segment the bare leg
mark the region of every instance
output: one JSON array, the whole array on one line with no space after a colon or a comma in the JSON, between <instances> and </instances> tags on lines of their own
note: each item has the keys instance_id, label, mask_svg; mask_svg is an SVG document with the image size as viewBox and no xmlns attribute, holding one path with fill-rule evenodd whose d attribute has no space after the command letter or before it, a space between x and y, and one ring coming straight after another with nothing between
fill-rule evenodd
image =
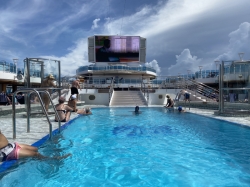
<instances>
[{"instance_id":1,"label":"bare leg","mask_svg":"<svg viewBox=\"0 0 250 187\"><path fill-rule=\"evenodd\" d=\"M45 108L48 113L49 107L49 101L46 100L45 103Z\"/></svg>"},{"instance_id":2,"label":"bare leg","mask_svg":"<svg viewBox=\"0 0 250 187\"><path fill-rule=\"evenodd\" d=\"M62 156L49 157L41 155L38 151L38 148L36 147L25 144L20 144L18 145L22 148L19 151L19 158L22 159L20 158L35 157L41 159L47 158L56 159L61 159L66 158L70 156L71 156L71 154L67 154Z\"/></svg>"},{"instance_id":3,"label":"bare leg","mask_svg":"<svg viewBox=\"0 0 250 187\"><path fill-rule=\"evenodd\" d=\"M43 95L42 100L44 104L44 105L47 112L49 108L49 99L47 95Z\"/></svg>"},{"instance_id":4,"label":"bare leg","mask_svg":"<svg viewBox=\"0 0 250 187\"><path fill-rule=\"evenodd\" d=\"M31 147L30 145L30 148L27 144L27 146L22 144L20 146L21 148L18 153L19 158L35 157L40 158L44 158L44 156L43 156L39 153L38 152L36 147L36 149Z\"/></svg>"},{"instance_id":5,"label":"bare leg","mask_svg":"<svg viewBox=\"0 0 250 187\"><path fill-rule=\"evenodd\" d=\"M76 113L77 110L77 101L74 101L74 109Z\"/></svg>"},{"instance_id":6,"label":"bare leg","mask_svg":"<svg viewBox=\"0 0 250 187\"><path fill-rule=\"evenodd\" d=\"M31 151L38 152L38 148L30 145L24 144L19 144L19 145L21 148L22 149L30 150Z\"/></svg>"},{"instance_id":7,"label":"bare leg","mask_svg":"<svg viewBox=\"0 0 250 187\"><path fill-rule=\"evenodd\" d=\"M71 113L69 110L67 113L66 111L65 119L66 117L66 122L69 121Z\"/></svg>"}]
</instances>

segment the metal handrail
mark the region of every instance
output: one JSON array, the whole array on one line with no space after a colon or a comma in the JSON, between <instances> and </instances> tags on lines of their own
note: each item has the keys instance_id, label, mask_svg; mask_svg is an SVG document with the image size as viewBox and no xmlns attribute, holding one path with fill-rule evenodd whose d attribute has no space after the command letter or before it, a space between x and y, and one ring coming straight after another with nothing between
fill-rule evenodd
<instances>
[{"instance_id":1,"label":"metal handrail","mask_svg":"<svg viewBox=\"0 0 250 187\"><path fill-rule=\"evenodd\" d=\"M218 100L219 96L219 91L202 83L198 82L194 80L189 79L185 79L178 82L178 88L181 89L188 89L195 92L200 94L205 97L206 101L208 99L214 99Z\"/></svg>"},{"instance_id":2,"label":"metal handrail","mask_svg":"<svg viewBox=\"0 0 250 187\"><path fill-rule=\"evenodd\" d=\"M192 83L195 83L193 84L198 86L197 92L205 96L207 101L208 97L210 99L214 99L218 100L219 98L219 91L213 88L201 83L192 80ZM189 86L188 88L191 90Z\"/></svg>"},{"instance_id":3,"label":"metal handrail","mask_svg":"<svg viewBox=\"0 0 250 187\"><path fill-rule=\"evenodd\" d=\"M27 132L30 132L30 105L29 98L31 93L29 92L35 92L37 95L41 104L43 112L45 113L47 120L49 124L49 138L51 141L52 135L52 125L49 119L48 114L44 106L44 104L39 93L40 92L42 92L48 95L49 98L56 115L58 119L59 119L60 119L49 93L47 90L40 90L45 88L40 88L38 92L37 89L31 88L23 88L23 89L15 91L13 94L12 99L14 101L16 96L16 93L21 92L28 92L28 99L27 116ZM13 119L12 117L13 125L13 139L16 139L16 114L15 107L15 103L16 102L12 102L12 109ZM61 124L60 120L58 120L58 125L59 125L58 129L60 133L61 130Z\"/></svg>"},{"instance_id":4,"label":"metal handrail","mask_svg":"<svg viewBox=\"0 0 250 187\"><path fill-rule=\"evenodd\" d=\"M114 85L114 79L112 79L110 84L109 95L109 102L110 104L111 100L113 94L114 88L113 89Z\"/></svg>"}]
</instances>

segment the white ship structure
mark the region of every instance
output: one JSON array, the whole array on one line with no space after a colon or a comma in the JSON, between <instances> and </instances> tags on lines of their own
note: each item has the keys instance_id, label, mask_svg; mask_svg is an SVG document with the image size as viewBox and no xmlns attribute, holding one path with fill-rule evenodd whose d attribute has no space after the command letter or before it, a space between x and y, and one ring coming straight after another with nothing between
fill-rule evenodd
<instances>
[{"instance_id":1,"label":"white ship structure","mask_svg":"<svg viewBox=\"0 0 250 187\"><path fill-rule=\"evenodd\" d=\"M169 76L161 77L157 76L155 69L146 65L146 38L139 36L95 35L88 38L88 60L90 65L79 67L76 72L75 78L80 78L81 88L79 91L79 99L87 105L126 106L145 106L164 105L166 102L166 94L170 95L175 100L185 100L185 93L189 93L189 101L205 102L209 101L214 102L218 102L219 76L219 68L215 70L200 70L196 72L189 72L184 75ZM60 66L60 61L37 58L29 58L24 59L25 69L17 69L17 59L13 59L13 62L0 61L0 91L9 93L17 90L23 87L30 87L35 88L40 87L42 81L48 74L52 74L56 79L57 85L63 89L69 89L70 77L61 77ZM236 96L234 101L242 101L248 99L248 89L234 89L239 88L249 87L250 73L250 61L240 59L224 62L223 69L223 86L226 87L224 95L229 95L232 91ZM54 67L50 66L55 63Z\"/></svg>"}]
</instances>

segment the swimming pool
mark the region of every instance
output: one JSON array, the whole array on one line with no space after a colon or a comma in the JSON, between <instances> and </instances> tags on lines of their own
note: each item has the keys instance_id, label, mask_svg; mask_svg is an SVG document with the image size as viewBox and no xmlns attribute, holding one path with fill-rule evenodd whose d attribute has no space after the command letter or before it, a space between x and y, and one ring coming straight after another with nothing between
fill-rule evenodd
<instances>
[{"instance_id":1,"label":"swimming pool","mask_svg":"<svg viewBox=\"0 0 250 187\"><path fill-rule=\"evenodd\" d=\"M72 157L62 160L35 160L31 159L20 161L10 168L0 174L1 179L0 186L23 186L27 187L32 186L51 186L55 187L68 186L83 186L85 187L96 186L114 187L119 186L200 186L250 186L250 166L249 162L250 150L250 129L237 125L189 113L177 113L169 112L164 108L141 108L142 113L138 115L132 114L133 108L98 108L93 110L93 115L78 117L72 121L62 133L53 139L53 143L47 142L39 148L43 155L54 155L72 153Z\"/></svg>"}]
</instances>

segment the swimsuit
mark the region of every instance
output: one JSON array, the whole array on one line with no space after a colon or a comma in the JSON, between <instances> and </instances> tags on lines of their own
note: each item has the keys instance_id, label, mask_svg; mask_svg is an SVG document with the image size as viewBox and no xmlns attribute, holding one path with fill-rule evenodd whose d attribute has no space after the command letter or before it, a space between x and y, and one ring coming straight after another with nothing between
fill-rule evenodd
<instances>
[{"instance_id":1,"label":"swimsuit","mask_svg":"<svg viewBox=\"0 0 250 187\"><path fill-rule=\"evenodd\" d=\"M66 118L62 120L60 121L62 122L66 122ZM58 120L55 120L55 122L58 122Z\"/></svg>"},{"instance_id":2,"label":"swimsuit","mask_svg":"<svg viewBox=\"0 0 250 187\"><path fill-rule=\"evenodd\" d=\"M78 89L75 87L71 87L71 95L75 94L79 94Z\"/></svg>"},{"instance_id":3,"label":"swimsuit","mask_svg":"<svg viewBox=\"0 0 250 187\"><path fill-rule=\"evenodd\" d=\"M22 148L16 143L8 143L8 145L3 148L0 149L0 158L3 160L1 161L16 160L20 157L18 157L19 150Z\"/></svg>"},{"instance_id":4,"label":"swimsuit","mask_svg":"<svg viewBox=\"0 0 250 187\"><path fill-rule=\"evenodd\" d=\"M65 114L66 114L66 110L58 110L56 111L60 111L64 113ZM62 120L60 121L62 122L66 122L66 117ZM57 122L59 121L55 119L56 123Z\"/></svg>"},{"instance_id":5,"label":"swimsuit","mask_svg":"<svg viewBox=\"0 0 250 187\"><path fill-rule=\"evenodd\" d=\"M66 114L66 110L58 110L56 111L61 111Z\"/></svg>"},{"instance_id":6,"label":"swimsuit","mask_svg":"<svg viewBox=\"0 0 250 187\"><path fill-rule=\"evenodd\" d=\"M168 98L167 103L167 107L174 107L173 106L173 102L172 99ZM172 106L171 106L171 105L172 105Z\"/></svg>"}]
</instances>

